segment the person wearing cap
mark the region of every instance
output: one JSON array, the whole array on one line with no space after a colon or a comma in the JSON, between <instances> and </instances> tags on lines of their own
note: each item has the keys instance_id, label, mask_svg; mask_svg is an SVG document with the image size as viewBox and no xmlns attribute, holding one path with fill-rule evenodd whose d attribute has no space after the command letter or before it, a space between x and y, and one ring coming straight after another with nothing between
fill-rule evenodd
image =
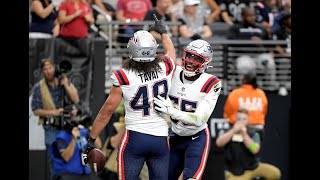
<instances>
[{"instance_id":1,"label":"person wearing cap","mask_svg":"<svg viewBox=\"0 0 320 180\"><path fill-rule=\"evenodd\" d=\"M180 25L178 29L181 38L187 38L193 40L202 39L206 39L212 37L213 33L210 28L207 24L206 22L206 18L202 13L198 13L198 7L200 3L200 0L185 0L184 3L183 15L177 19L183 25Z\"/></svg>"},{"instance_id":2,"label":"person wearing cap","mask_svg":"<svg viewBox=\"0 0 320 180\"><path fill-rule=\"evenodd\" d=\"M89 167L82 160L82 155L86 149L87 143L87 139L89 136L89 131L76 120L66 120L63 129L58 133L50 147L50 155L53 163L52 170L52 175L51 180L66 179L75 179L79 178L83 179L85 178L89 179L98 180L98 178L93 175L90 175L91 171ZM101 147L101 143L99 146L100 139L94 144L99 148Z\"/></svg>"},{"instance_id":3,"label":"person wearing cap","mask_svg":"<svg viewBox=\"0 0 320 180\"><path fill-rule=\"evenodd\" d=\"M270 180L279 180L281 177L281 173L279 169L271 164L263 163L259 161L258 154L260 150L260 146L262 138L261 132L257 129L249 125L249 109L242 107L236 110L236 121L229 131L221 135L217 138L216 143L217 147L224 147L225 151L226 172L225 174L227 180L249 180L258 177Z\"/></svg>"}]
</instances>

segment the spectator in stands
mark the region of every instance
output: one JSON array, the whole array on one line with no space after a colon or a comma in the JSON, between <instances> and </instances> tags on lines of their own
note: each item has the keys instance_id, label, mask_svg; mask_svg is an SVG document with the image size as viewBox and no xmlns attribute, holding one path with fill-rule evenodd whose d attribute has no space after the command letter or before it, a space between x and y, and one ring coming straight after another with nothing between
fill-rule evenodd
<instances>
[{"instance_id":1,"label":"spectator in stands","mask_svg":"<svg viewBox=\"0 0 320 180\"><path fill-rule=\"evenodd\" d=\"M270 18L272 18L273 17L268 17L273 15L270 10L266 1L262 0L261 0L257 2L254 8L255 8L256 14L256 22L261 25L265 27L268 33L268 38L271 39L272 37L272 31L270 23Z\"/></svg>"},{"instance_id":2,"label":"spectator in stands","mask_svg":"<svg viewBox=\"0 0 320 180\"><path fill-rule=\"evenodd\" d=\"M59 23L57 19L57 13L55 9L57 5L48 0L33 0L31 6L31 24L29 29L30 35L30 37L34 36L35 37L47 37L58 36L60 27Z\"/></svg>"},{"instance_id":3,"label":"spectator in stands","mask_svg":"<svg viewBox=\"0 0 320 180\"><path fill-rule=\"evenodd\" d=\"M93 16L95 20L95 22L109 22L116 18L115 17L115 9L109 2L101 0L88 0L88 2L91 6L92 8L93 9ZM110 33L109 32L109 25L104 23L105 24L100 24L96 23L95 25L97 26L99 32L100 30L106 34ZM93 7L92 7L94 5L100 10L98 10ZM112 40L115 39L113 36L117 36L112 34Z\"/></svg>"},{"instance_id":4,"label":"spectator in stands","mask_svg":"<svg viewBox=\"0 0 320 180\"><path fill-rule=\"evenodd\" d=\"M275 27L277 27L279 23L277 17L279 15L284 6L282 4L282 0L269 0L263 1L265 0L259 0L255 6L257 19L256 21L260 24L264 26L267 30L269 34L269 38L272 38L273 25Z\"/></svg>"},{"instance_id":5,"label":"spectator in stands","mask_svg":"<svg viewBox=\"0 0 320 180\"><path fill-rule=\"evenodd\" d=\"M229 131L221 135L217 138L216 143L217 147L225 147L226 173L226 179L229 180L237 179L240 180L249 180L257 177L266 179L271 180L280 180L281 176L280 170L276 167L270 164L260 162L258 156L260 150L262 138L262 134L261 130L252 127L248 125L250 119L249 116L249 110L245 108L240 107L236 112L236 121Z\"/></svg>"},{"instance_id":6,"label":"spectator in stands","mask_svg":"<svg viewBox=\"0 0 320 180\"><path fill-rule=\"evenodd\" d=\"M172 6L170 8L173 13L173 14L175 17L176 18L182 17L183 15L184 4L183 0L171 0L172 4Z\"/></svg>"},{"instance_id":7,"label":"spectator in stands","mask_svg":"<svg viewBox=\"0 0 320 180\"><path fill-rule=\"evenodd\" d=\"M268 105L268 101L265 92L261 89L257 87L257 76L253 73L248 73L243 76L242 86L231 91L231 92L227 98L224 107L224 115L223 113L224 118L229 119L229 124L234 124L236 121L237 111L240 107L244 107L248 108L249 114L249 125L259 125L263 127L265 124L265 119L267 112Z\"/></svg>"},{"instance_id":8,"label":"spectator in stands","mask_svg":"<svg viewBox=\"0 0 320 180\"><path fill-rule=\"evenodd\" d=\"M281 16L279 24L280 25L276 27L278 28L275 28L273 33L276 40L287 40L289 44L287 46L285 50L285 47L277 46L276 49L279 54L286 56L291 56L291 46L289 46L291 43L291 12L289 11L284 11L279 15Z\"/></svg>"},{"instance_id":9,"label":"spectator in stands","mask_svg":"<svg viewBox=\"0 0 320 180\"><path fill-rule=\"evenodd\" d=\"M88 36L88 30L90 25L94 23L94 20L91 7L90 7L89 3L86 2L86 0L65 0L60 4L58 16L60 24L61 24L60 36L64 38L77 38L75 39L83 38L87 38Z\"/></svg>"},{"instance_id":10,"label":"spectator in stands","mask_svg":"<svg viewBox=\"0 0 320 180\"><path fill-rule=\"evenodd\" d=\"M58 133L62 126L62 121L61 117L64 112L64 107L69 106L75 103L79 103L79 96L77 90L74 85L70 83L67 76L63 76L59 79L57 76L55 69L55 65L51 59L46 58L41 61L40 68L44 78L35 84L32 90L32 110L35 115L39 117L39 124L42 124L45 132L45 141L46 149L49 150L49 147ZM50 157L49 158L50 167L52 164Z\"/></svg>"},{"instance_id":11,"label":"spectator in stands","mask_svg":"<svg viewBox=\"0 0 320 180\"><path fill-rule=\"evenodd\" d=\"M79 125L78 121L72 120L66 120L65 126L57 135L54 142L50 145L50 154L53 161L52 180L69 179L78 179L76 178L95 180L93 179L99 180L98 176L90 175L91 170L82 160L82 155L86 149L87 143L87 138L89 137L89 133L87 129L80 125ZM96 146L101 149L101 143L99 147L96 142Z\"/></svg>"},{"instance_id":12,"label":"spectator in stands","mask_svg":"<svg viewBox=\"0 0 320 180\"><path fill-rule=\"evenodd\" d=\"M242 17L241 16L242 9L245 7L253 7L256 5L256 1L260 1L258 0L217 0L218 5L220 6L221 12L221 17L222 21L230 25L232 25L236 24L240 22Z\"/></svg>"},{"instance_id":13,"label":"spectator in stands","mask_svg":"<svg viewBox=\"0 0 320 180\"><path fill-rule=\"evenodd\" d=\"M144 18L144 21L154 21L153 13L154 14L155 14L159 20L172 22L176 22L175 15L174 17L173 13L167 13L169 10L170 4L170 0L157 0L156 2L156 6L148 11ZM177 36L177 27L172 26L171 31L170 31L168 26L166 26L169 36ZM160 34L154 31L149 32L158 40L161 40L161 38ZM144 29L148 29L150 28L146 28Z\"/></svg>"},{"instance_id":14,"label":"spectator in stands","mask_svg":"<svg viewBox=\"0 0 320 180\"><path fill-rule=\"evenodd\" d=\"M147 12L153 7L151 1L149 0L119 0L117 4L116 13L116 19L120 21L129 22L138 22L143 20ZM121 47L125 47L130 38L131 38L136 31L141 30L144 26L124 25L123 26L119 26L118 43L119 41Z\"/></svg>"},{"instance_id":15,"label":"spectator in stands","mask_svg":"<svg viewBox=\"0 0 320 180\"><path fill-rule=\"evenodd\" d=\"M289 11L284 11L279 15L280 17L279 26L275 29L274 30L273 34L275 35L275 39L280 40L285 40L289 38L290 40L291 36L291 12Z\"/></svg>"},{"instance_id":16,"label":"spectator in stands","mask_svg":"<svg viewBox=\"0 0 320 180\"><path fill-rule=\"evenodd\" d=\"M198 13L202 13L206 18L206 22L208 25L214 22L215 21L220 19L220 15L221 11L220 7L218 5L215 0L201 0L198 10Z\"/></svg>"},{"instance_id":17,"label":"spectator in stands","mask_svg":"<svg viewBox=\"0 0 320 180\"><path fill-rule=\"evenodd\" d=\"M278 88L278 84L276 81L276 65L274 61L274 58L272 54L269 50L270 45L258 44L242 44L238 45L231 45L234 47L246 47L247 49L245 52L240 49L234 50L233 52L240 54L239 58L237 61L238 64L244 65L244 63L238 62L238 60L241 60L241 53L245 53L247 54L251 53L252 63L249 64L256 64L257 70L260 70L256 72L264 76L269 81L266 81L270 87L274 89L274 90ZM269 36L267 31L265 27L257 23L256 22L256 18L255 9L248 7L242 8L242 22L234 25L230 27L228 37L230 39L246 40L259 41L268 40Z\"/></svg>"},{"instance_id":18,"label":"spectator in stands","mask_svg":"<svg viewBox=\"0 0 320 180\"><path fill-rule=\"evenodd\" d=\"M179 31L180 37L184 38L188 38L193 40L200 39L206 39L212 37L213 34L210 28L206 23L206 17L203 16L203 14L197 14L197 10L200 3L200 0L184 0L184 9L183 16L178 19L178 20L183 24L179 26Z\"/></svg>"},{"instance_id":19,"label":"spectator in stands","mask_svg":"<svg viewBox=\"0 0 320 180\"><path fill-rule=\"evenodd\" d=\"M243 8L241 13L242 17L242 21L238 24L231 26L228 37L230 39L253 40L265 40L269 39L268 33L265 27L257 23L256 22L256 14L254 9L249 7L244 7L246 8Z\"/></svg>"},{"instance_id":20,"label":"spectator in stands","mask_svg":"<svg viewBox=\"0 0 320 180\"><path fill-rule=\"evenodd\" d=\"M95 4L96 5L107 14L111 16L113 16L115 12L115 8L113 6L106 2L102 0L88 0L88 3L91 5ZM94 15L94 17L96 17L98 13L97 11L97 13L93 13Z\"/></svg>"}]
</instances>

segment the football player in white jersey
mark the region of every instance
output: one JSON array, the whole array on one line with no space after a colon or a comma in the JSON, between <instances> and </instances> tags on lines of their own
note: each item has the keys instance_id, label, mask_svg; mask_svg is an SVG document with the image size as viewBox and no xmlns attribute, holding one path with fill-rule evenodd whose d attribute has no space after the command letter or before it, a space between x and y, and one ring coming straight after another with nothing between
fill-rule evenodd
<instances>
[{"instance_id":1,"label":"football player in white jersey","mask_svg":"<svg viewBox=\"0 0 320 180\"><path fill-rule=\"evenodd\" d=\"M129 41L127 47L129 50L129 59L123 63L122 68L113 72L111 79L113 84L108 97L97 116L93 124L88 144L87 155L93 147L92 144L108 123L112 114L123 98L125 108L125 122L126 128L118 152L118 179L129 180L137 180L145 161L148 167L150 180L167 180L168 176L169 159L168 130L169 128L166 119L167 115L156 112L153 102L153 98L159 96L167 97L171 85L172 77L175 67L176 58L174 46L166 31L162 21L156 19L156 23L152 28L161 35L165 55L156 55L158 45L155 38L147 31L141 30L136 32Z\"/></svg>"},{"instance_id":2,"label":"football player in white jersey","mask_svg":"<svg viewBox=\"0 0 320 180\"><path fill-rule=\"evenodd\" d=\"M182 57L182 65L176 67L172 82L172 86L169 92L169 98L166 99L160 96L154 99L154 103L158 106L156 109L161 112L170 115L172 122L172 124L169 142L170 142L170 149L169 180L177 180L183 171L183 179L201 179L205 168L209 152L211 139L208 127L207 122L214 109L221 90L221 81L215 76L204 72L208 65L212 60L213 50L209 43L203 40L195 40L188 44L184 50Z\"/></svg>"}]
</instances>

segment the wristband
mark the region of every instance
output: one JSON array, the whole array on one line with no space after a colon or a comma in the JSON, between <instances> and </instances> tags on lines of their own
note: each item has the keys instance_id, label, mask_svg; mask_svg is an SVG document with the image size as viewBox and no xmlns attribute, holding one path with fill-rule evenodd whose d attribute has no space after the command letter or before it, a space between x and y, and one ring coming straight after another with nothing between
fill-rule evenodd
<instances>
[{"instance_id":1,"label":"wristband","mask_svg":"<svg viewBox=\"0 0 320 180\"><path fill-rule=\"evenodd\" d=\"M90 136L89 135L88 143L94 144L94 143L96 139L94 139Z\"/></svg>"},{"instance_id":2,"label":"wristband","mask_svg":"<svg viewBox=\"0 0 320 180\"><path fill-rule=\"evenodd\" d=\"M256 143L252 143L248 148L251 153L256 152L254 151L258 148L257 147Z\"/></svg>"}]
</instances>

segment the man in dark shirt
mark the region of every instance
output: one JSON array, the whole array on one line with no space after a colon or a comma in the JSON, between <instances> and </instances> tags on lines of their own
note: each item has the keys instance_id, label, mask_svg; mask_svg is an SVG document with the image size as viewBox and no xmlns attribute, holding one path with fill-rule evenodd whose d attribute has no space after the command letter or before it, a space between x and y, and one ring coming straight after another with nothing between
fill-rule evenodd
<instances>
[{"instance_id":1,"label":"man in dark shirt","mask_svg":"<svg viewBox=\"0 0 320 180\"><path fill-rule=\"evenodd\" d=\"M175 16L174 18L172 14L167 13L170 6L171 1L169 0L157 0L156 2L156 6L150 9L147 13L144 18L144 21L154 21L154 17L153 14L155 14L158 19L163 21L169 21L169 22L173 21L174 23L175 19ZM172 27L170 32L168 25L167 27L166 25L167 32L168 31L170 36L176 36L177 34L177 27ZM149 32L158 40L161 40L161 36L157 32L153 31ZM148 29L150 28L146 28L144 29Z\"/></svg>"},{"instance_id":2,"label":"man in dark shirt","mask_svg":"<svg viewBox=\"0 0 320 180\"><path fill-rule=\"evenodd\" d=\"M241 13L242 17L242 22L239 23L232 26L231 27L229 31L228 39L232 39L251 40L268 40L268 33L266 28L256 22L256 14L254 9L249 7L244 7L246 8L243 8Z\"/></svg>"},{"instance_id":3,"label":"man in dark shirt","mask_svg":"<svg viewBox=\"0 0 320 180\"><path fill-rule=\"evenodd\" d=\"M49 117L57 117L63 115L65 107L69 104L75 103L79 103L79 97L78 92L74 85L68 81L68 77L64 75L58 78L55 69L55 65L51 59L43 59L40 66L44 78L34 85L32 93L32 110L35 115L39 117L39 124L43 124L45 131L45 142L47 149L53 141L58 132L61 128L57 119Z\"/></svg>"},{"instance_id":4,"label":"man in dark shirt","mask_svg":"<svg viewBox=\"0 0 320 180\"><path fill-rule=\"evenodd\" d=\"M221 17L222 21L230 25L233 25L239 23L241 20L241 12L243 8L248 7L255 7L260 0L216 0L221 10Z\"/></svg>"},{"instance_id":5,"label":"man in dark shirt","mask_svg":"<svg viewBox=\"0 0 320 180\"><path fill-rule=\"evenodd\" d=\"M225 147L225 156L227 169L226 174L226 179L248 180L257 177L261 177L266 179L275 180L279 180L281 176L280 170L276 167L272 165L264 163L259 162L258 158L258 154L260 150L261 140L261 130L256 129L252 127L248 126L249 118L249 112L247 109L240 107L237 114L236 122L230 130L217 138L216 143L217 147Z\"/></svg>"},{"instance_id":6,"label":"man in dark shirt","mask_svg":"<svg viewBox=\"0 0 320 180\"><path fill-rule=\"evenodd\" d=\"M277 88L276 78L276 68L274 60L272 56L269 52L268 48L271 45L267 45L256 43L251 44L245 44L229 45L235 48L232 51L232 53L238 53L239 57L234 61L238 64L237 67L237 72L240 74L248 69L252 69L252 64L255 64L254 70L258 69L259 75L264 76L268 79L268 85L274 88ZM254 42L260 42L264 40L268 40L269 38L268 32L266 28L256 22L256 16L255 9L248 7L243 8L241 13L242 15L242 22L238 24L231 26L229 30L228 39L243 40L248 40ZM247 59L244 61L243 57L250 54L251 59ZM237 47L245 47L244 49ZM240 69L239 65L242 64Z\"/></svg>"}]
</instances>

